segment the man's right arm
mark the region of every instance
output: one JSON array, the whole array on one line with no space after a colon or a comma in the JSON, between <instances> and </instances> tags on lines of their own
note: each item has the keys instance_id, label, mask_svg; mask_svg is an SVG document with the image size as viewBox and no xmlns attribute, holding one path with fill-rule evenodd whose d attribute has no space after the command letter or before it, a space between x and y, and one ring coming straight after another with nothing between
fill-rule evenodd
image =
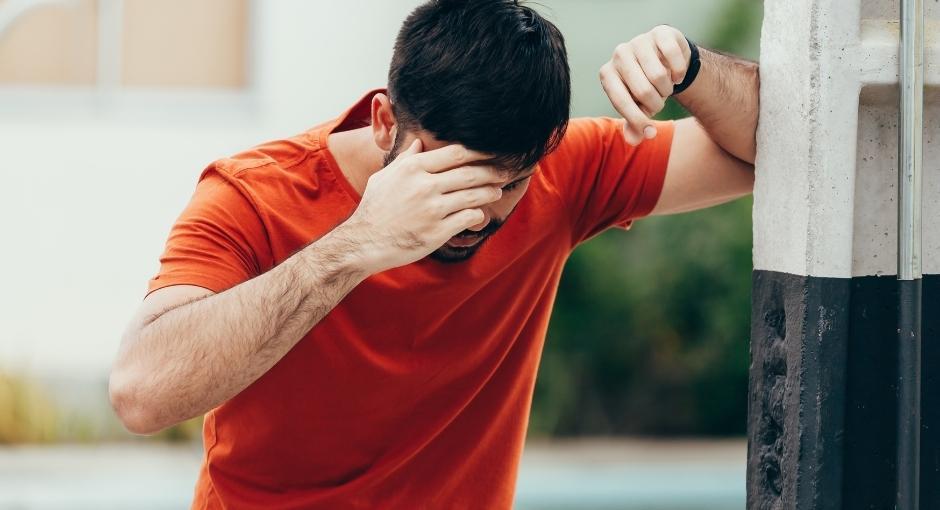
<instances>
[{"instance_id":1,"label":"man's right arm","mask_svg":"<svg viewBox=\"0 0 940 510\"><path fill-rule=\"evenodd\" d=\"M369 275L416 261L445 243L449 238L483 220L480 207L501 198L501 176L483 166L461 166L486 157L455 145L423 153L418 141L390 165L371 177L359 205L349 220L263 274L217 294L193 286L167 287L150 294L129 326L112 369L109 388L112 404L123 423L132 433L149 434L204 413L238 394L269 370L355 287Z\"/></svg>"},{"instance_id":2,"label":"man's right arm","mask_svg":"<svg viewBox=\"0 0 940 510\"><path fill-rule=\"evenodd\" d=\"M161 293L198 291L199 287L167 287L151 294L127 329L110 381L111 400L120 418L130 431L142 434L152 433L208 411L241 391L270 369L281 358L352 289L369 274L355 256L355 247L342 228L338 228L300 251L268 272L218 294L205 291L202 296L188 299L154 312L149 304L163 307Z\"/></svg>"}]
</instances>

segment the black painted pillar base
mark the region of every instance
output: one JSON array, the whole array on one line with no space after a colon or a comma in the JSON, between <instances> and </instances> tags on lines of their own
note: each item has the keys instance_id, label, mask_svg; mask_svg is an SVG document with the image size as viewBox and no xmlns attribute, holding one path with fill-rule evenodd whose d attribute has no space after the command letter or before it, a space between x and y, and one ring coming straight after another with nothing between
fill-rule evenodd
<instances>
[{"instance_id":1,"label":"black painted pillar base","mask_svg":"<svg viewBox=\"0 0 940 510\"><path fill-rule=\"evenodd\" d=\"M752 332L749 401L747 506L749 510L892 509L895 503L896 467L898 281L894 277L822 278L755 270L753 281ZM926 276L923 283L923 357L921 459L921 509L940 509L940 373L940 276Z\"/></svg>"}]
</instances>

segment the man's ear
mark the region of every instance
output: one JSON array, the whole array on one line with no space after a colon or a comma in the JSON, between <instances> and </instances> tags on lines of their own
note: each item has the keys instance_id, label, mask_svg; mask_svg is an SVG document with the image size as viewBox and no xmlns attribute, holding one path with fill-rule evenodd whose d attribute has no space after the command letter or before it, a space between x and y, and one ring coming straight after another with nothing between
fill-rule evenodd
<instances>
[{"instance_id":1,"label":"man's ear","mask_svg":"<svg viewBox=\"0 0 940 510\"><path fill-rule=\"evenodd\" d=\"M371 107L371 123L374 141L380 150L387 152L391 151L394 145L395 136L397 131L397 123L390 99L387 95L379 93L372 98Z\"/></svg>"}]
</instances>

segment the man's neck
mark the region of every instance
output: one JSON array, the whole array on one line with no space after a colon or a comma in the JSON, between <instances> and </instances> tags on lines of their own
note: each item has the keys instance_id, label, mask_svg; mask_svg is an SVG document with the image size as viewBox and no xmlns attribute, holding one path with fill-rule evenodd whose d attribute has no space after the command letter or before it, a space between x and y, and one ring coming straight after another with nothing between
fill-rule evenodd
<instances>
[{"instance_id":1,"label":"man's neck","mask_svg":"<svg viewBox=\"0 0 940 510\"><path fill-rule=\"evenodd\" d=\"M364 191L369 177L383 168L385 154L375 145L371 127L367 126L361 128L334 133L328 136L327 147L337 162L341 171L352 186L361 196Z\"/></svg>"}]
</instances>

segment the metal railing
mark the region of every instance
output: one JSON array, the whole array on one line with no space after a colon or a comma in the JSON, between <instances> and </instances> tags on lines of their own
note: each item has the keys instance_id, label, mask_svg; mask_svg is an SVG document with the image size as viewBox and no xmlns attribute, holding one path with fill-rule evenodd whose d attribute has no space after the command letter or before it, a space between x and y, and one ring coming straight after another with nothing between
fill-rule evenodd
<instances>
[{"instance_id":1,"label":"metal railing","mask_svg":"<svg viewBox=\"0 0 940 510\"><path fill-rule=\"evenodd\" d=\"M925 69L924 12L923 0L901 0L900 73L899 144L898 277L899 283L898 350L897 492L896 509L901 510L915 510L919 508L921 402L922 325L921 321L922 301L922 208L923 122Z\"/></svg>"}]
</instances>

